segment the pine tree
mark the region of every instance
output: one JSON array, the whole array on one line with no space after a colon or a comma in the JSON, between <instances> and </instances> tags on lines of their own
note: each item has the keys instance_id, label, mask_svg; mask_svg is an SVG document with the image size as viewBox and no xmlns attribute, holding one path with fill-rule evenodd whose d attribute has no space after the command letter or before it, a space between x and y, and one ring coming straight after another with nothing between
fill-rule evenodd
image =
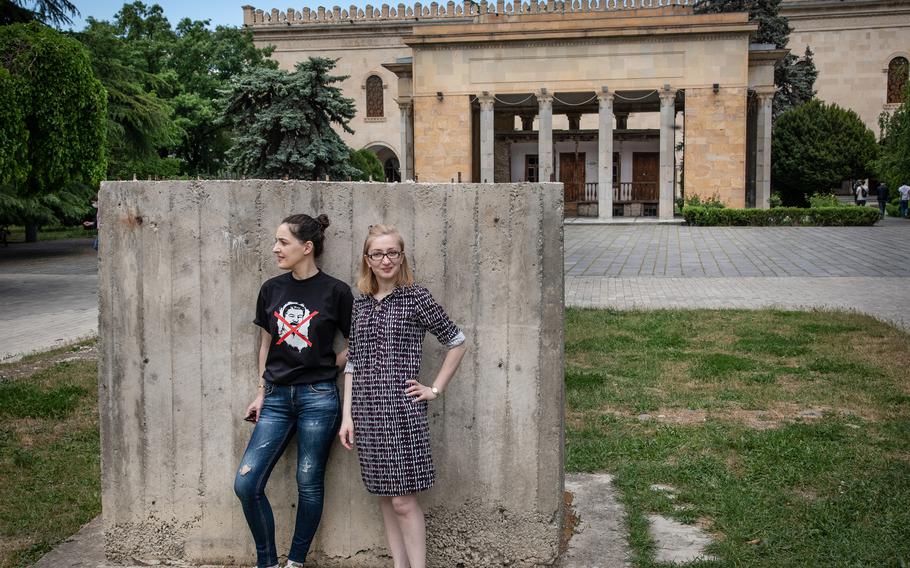
<instances>
[{"instance_id":1,"label":"pine tree","mask_svg":"<svg viewBox=\"0 0 910 568\"><path fill-rule=\"evenodd\" d=\"M312 57L297 64L295 71L291 73L282 70L258 68L235 79L225 102L224 120L233 126L236 136L236 143L229 153L234 168L241 174L249 177L321 180L327 176L334 180L344 180L356 175L357 171L349 165L349 150L331 125L336 124L346 132L354 133L348 124L355 114L354 101L343 96L340 88L333 85L347 77L328 75L337 60Z\"/></svg>"},{"instance_id":2,"label":"pine tree","mask_svg":"<svg viewBox=\"0 0 910 568\"><path fill-rule=\"evenodd\" d=\"M697 0L695 7L695 13L748 12L750 21L758 23L759 27L752 39L753 43L772 44L778 48L787 48L791 29L786 18L780 15L780 5L782 0ZM817 74L811 51L808 47L802 59L791 53L775 65L775 85L779 88L773 100L773 115L775 119L786 111L812 99L815 93L814 84Z\"/></svg>"}]
</instances>

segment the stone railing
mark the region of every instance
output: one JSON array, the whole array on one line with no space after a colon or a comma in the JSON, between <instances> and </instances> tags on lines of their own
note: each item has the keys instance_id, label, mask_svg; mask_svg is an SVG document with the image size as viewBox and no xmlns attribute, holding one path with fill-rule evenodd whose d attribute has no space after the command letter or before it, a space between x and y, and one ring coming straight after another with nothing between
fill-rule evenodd
<instances>
[{"instance_id":1,"label":"stone railing","mask_svg":"<svg viewBox=\"0 0 910 568\"><path fill-rule=\"evenodd\" d=\"M478 3L467 0L457 3L451 0L444 4L433 2L425 5L417 1L412 7L399 2L398 7L382 4L379 8L368 4L364 9L352 4L347 10L337 6L330 8L320 7L316 9L305 8L301 10L289 9L285 11L274 9L267 11L250 6L243 6L245 26L280 24L319 24L390 21L409 21L457 18L472 18L488 14L508 15L550 13L578 13L693 5L695 0L536 0L506 2L502 0L491 2L484 0Z\"/></svg>"}]
</instances>

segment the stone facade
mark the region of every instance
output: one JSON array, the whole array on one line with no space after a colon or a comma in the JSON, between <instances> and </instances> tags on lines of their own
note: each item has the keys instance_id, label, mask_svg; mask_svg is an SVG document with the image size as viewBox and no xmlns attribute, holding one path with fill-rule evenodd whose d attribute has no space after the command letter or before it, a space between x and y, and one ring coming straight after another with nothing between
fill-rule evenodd
<instances>
[{"instance_id":1,"label":"stone facade","mask_svg":"<svg viewBox=\"0 0 910 568\"><path fill-rule=\"evenodd\" d=\"M813 50L815 64L819 73L815 86L819 99L855 111L871 130L879 134L878 118L881 113L896 107L886 103L888 65L893 58L901 56L910 60L910 3L899 0L784 0L781 13L788 17L792 32L788 46L795 55L803 56L807 46Z\"/></svg>"},{"instance_id":2,"label":"stone facade","mask_svg":"<svg viewBox=\"0 0 910 568\"><path fill-rule=\"evenodd\" d=\"M746 112L746 88L725 88L714 94L713 89L686 89L685 117L686 131L685 140L686 150L684 168L686 196L697 195L708 198L715 194L729 207L745 208L745 190Z\"/></svg>"},{"instance_id":3,"label":"stone facade","mask_svg":"<svg viewBox=\"0 0 910 568\"><path fill-rule=\"evenodd\" d=\"M469 181L472 169L471 122L471 104L469 96L445 96L441 101L434 96L414 97L415 126L414 133L415 174L417 180L429 182L445 182L457 179L460 171L463 181Z\"/></svg>"}]
</instances>

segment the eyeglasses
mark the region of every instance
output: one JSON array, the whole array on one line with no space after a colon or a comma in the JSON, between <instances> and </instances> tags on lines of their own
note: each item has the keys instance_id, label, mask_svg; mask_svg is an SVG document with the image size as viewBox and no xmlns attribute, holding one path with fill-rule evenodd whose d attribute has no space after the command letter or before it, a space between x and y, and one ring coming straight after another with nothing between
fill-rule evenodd
<instances>
[{"instance_id":1,"label":"eyeglasses","mask_svg":"<svg viewBox=\"0 0 910 568\"><path fill-rule=\"evenodd\" d=\"M399 260L403 255L403 253L396 250L385 252L386 253L376 251L364 255L369 259L374 262L381 262L385 256L392 262Z\"/></svg>"}]
</instances>

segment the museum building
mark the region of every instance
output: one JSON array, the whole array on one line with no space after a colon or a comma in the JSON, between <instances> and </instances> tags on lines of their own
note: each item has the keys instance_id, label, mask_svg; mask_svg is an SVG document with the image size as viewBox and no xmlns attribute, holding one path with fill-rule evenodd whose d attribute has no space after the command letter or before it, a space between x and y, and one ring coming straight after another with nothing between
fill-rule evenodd
<instances>
[{"instance_id":1,"label":"museum building","mask_svg":"<svg viewBox=\"0 0 910 568\"><path fill-rule=\"evenodd\" d=\"M774 93L774 63L788 51L749 41L757 26L743 13L695 14L688 0L515 0L513 4L499 0L494 4L470 2L422 5L263 11L244 5L244 24L253 31L256 46L275 45L273 56L285 70L312 55L338 59L336 74L349 76L340 84L345 95L354 99L359 114L350 122L355 134L341 133L350 147L370 149L380 157L388 180L490 182L557 181L564 183L566 216L652 216L672 220L676 196L717 196L731 207L767 207L770 198L771 104Z\"/></svg>"}]
</instances>

